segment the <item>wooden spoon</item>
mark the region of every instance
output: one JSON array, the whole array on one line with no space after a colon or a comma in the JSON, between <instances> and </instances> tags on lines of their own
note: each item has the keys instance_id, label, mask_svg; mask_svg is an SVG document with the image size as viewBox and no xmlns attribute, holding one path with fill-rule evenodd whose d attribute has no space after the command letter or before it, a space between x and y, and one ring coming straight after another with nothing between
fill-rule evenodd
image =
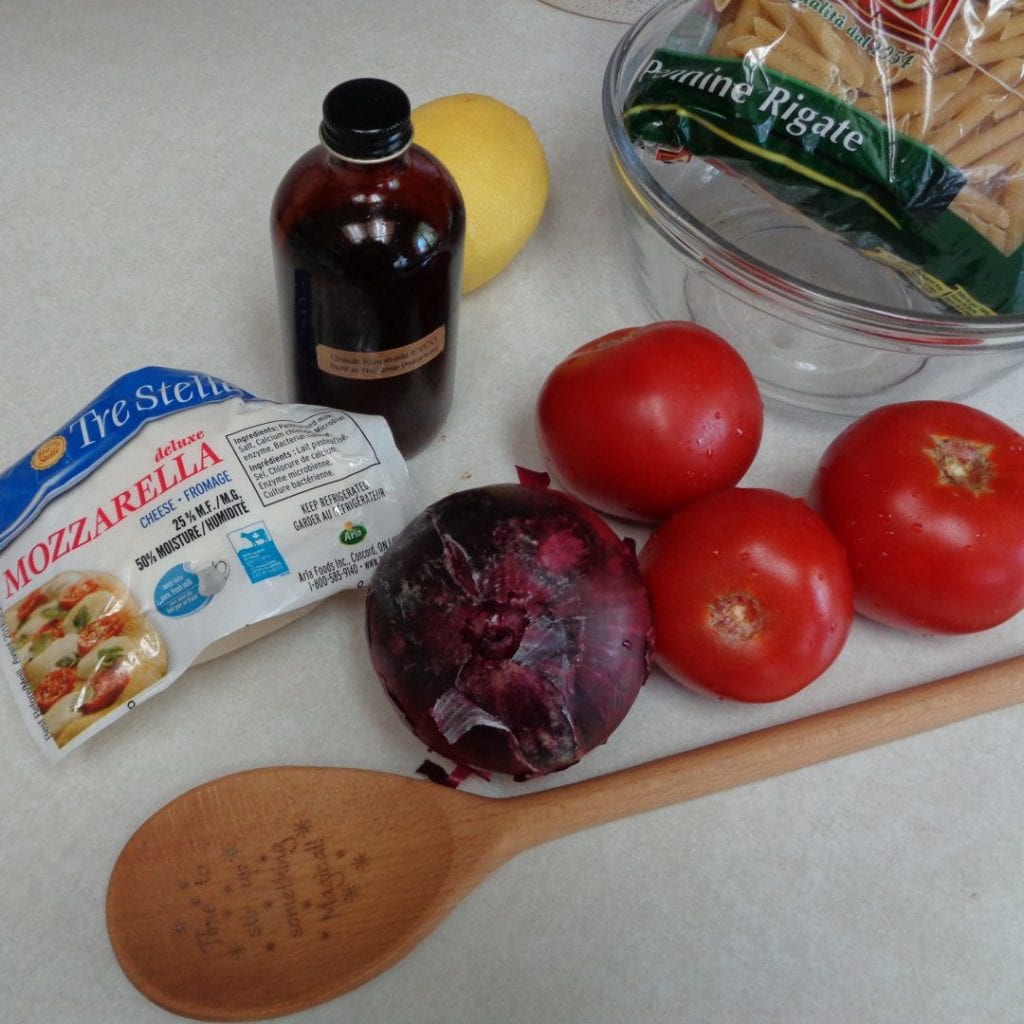
<instances>
[{"instance_id":1,"label":"wooden spoon","mask_svg":"<svg viewBox=\"0 0 1024 1024\"><path fill-rule=\"evenodd\" d=\"M225 776L184 793L145 822L126 844L113 869L107 896L107 923L115 954L130 980L151 1000L178 1014L212 1021L263 1018L299 1011L357 987L403 958L488 874L520 851L572 832L765 778L1024 701L1024 656L762 730L596 778L511 798L487 798L406 777L353 769L310 767L266 768Z\"/></svg>"}]
</instances>

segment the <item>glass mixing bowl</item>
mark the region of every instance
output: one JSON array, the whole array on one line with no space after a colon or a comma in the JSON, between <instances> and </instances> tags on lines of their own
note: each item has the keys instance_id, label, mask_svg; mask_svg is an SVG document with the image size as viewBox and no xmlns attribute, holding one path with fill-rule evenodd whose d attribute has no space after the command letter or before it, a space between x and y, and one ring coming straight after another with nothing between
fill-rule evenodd
<instances>
[{"instance_id":1,"label":"glass mixing bowl","mask_svg":"<svg viewBox=\"0 0 1024 1024\"><path fill-rule=\"evenodd\" d=\"M687 162L661 163L629 142L621 116L628 90L656 48L713 9L709 0L663 0L631 26L612 54L603 84L603 113L620 200L625 238L643 301L655 319L688 319L718 332L740 351L759 380L765 396L805 408L854 416L889 402L917 399L959 399L1001 379L1024 363L1024 316L966 317L950 314L912 288L900 275L855 252L826 230L769 197L754 184L696 156Z\"/></svg>"}]
</instances>

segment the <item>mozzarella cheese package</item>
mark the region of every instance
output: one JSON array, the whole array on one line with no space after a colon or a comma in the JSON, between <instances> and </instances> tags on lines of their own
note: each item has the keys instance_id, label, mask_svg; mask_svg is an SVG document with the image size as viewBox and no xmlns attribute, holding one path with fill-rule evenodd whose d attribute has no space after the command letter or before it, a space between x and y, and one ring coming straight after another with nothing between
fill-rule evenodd
<instances>
[{"instance_id":1,"label":"mozzarella cheese package","mask_svg":"<svg viewBox=\"0 0 1024 1024\"><path fill-rule=\"evenodd\" d=\"M281 625L337 591L364 586L383 552L416 512L405 463L384 419L315 406L281 404L259 398L223 380L200 373L149 366L124 375L0 477L0 629L7 652L1 663L22 715L45 752L55 760L180 677L187 668Z\"/></svg>"}]
</instances>

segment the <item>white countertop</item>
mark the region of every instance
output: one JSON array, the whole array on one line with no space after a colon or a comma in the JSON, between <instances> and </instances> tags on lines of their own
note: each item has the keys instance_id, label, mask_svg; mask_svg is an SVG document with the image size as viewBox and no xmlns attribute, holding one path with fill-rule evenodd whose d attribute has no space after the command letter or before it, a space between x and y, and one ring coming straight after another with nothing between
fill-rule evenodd
<instances>
[{"instance_id":1,"label":"white countertop","mask_svg":"<svg viewBox=\"0 0 1024 1024\"><path fill-rule=\"evenodd\" d=\"M14 462L124 371L153 362L210 372L271 398L284 398L268 227L269 200L284 170L315 140L321 96L341 79L368 74L394 79L418 102L460 90L489 93L528 115L547 149L553 180L543 224L511 269L462 303L456 404L444 437L409 466L422 505L463 487L513 479L514 465L540 466L532 429L533 399L550 366L587 338L646 319L624 262L598 101L604 65L624 26L569 14L533 0L337 0L333 3L65 0L42 4L0 0L0 303L6 372L0 376L0 465ZM287 1019L307 1024L451 1024L664 1022L668 1024L1019 1024L1024 1021L1024 746L1024 709L1015 708L720 795L569 837L521 855L484 883L405 961L356 992ZM232 770L287 763L338 764L412 774L426 752L395 714L367 666L359 601L341 596L279 633L199 669L56 765L43 758L6 693L0 694L0 802L4 880L0 909L0 1021L152 1024L176 1019L143 998L117 968L104 928L105 883L118 850L141 821L182 790ZM858 621L840 661L810 689L779 705L724 705L693 695L655 673L613 740L557 779L476 789L501 795L565 783L990 661L1024 650L1024 618L983 634L959 638L919 638ZM802 493L820 452L842 422L770 408L762 451L746 482ZM974 403L1024 429L1020 374L977 396Z\"/></svg>"}]
</instances>

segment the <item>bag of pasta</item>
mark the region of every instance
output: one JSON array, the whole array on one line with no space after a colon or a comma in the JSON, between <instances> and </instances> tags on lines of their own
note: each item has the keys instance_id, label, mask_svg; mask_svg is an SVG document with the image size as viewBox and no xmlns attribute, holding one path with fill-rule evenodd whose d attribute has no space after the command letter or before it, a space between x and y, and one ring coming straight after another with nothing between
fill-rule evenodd
<instances>
[{"instance_id":1,"label":"bag of pasta","mask_svg":"<svg viewBox=\"0 0 1024 1024\"><path fill-rule=\"evenodd\" d=\"M661 152L691 154L737 169L782 201L834 231L863 254L896 270L927 296L956 313L973 316L1024 313L1024 1L1015 0L697 0L665 44L653 52L629 93L622 116L634 144Z\"/></svg>"}]
</instances>

